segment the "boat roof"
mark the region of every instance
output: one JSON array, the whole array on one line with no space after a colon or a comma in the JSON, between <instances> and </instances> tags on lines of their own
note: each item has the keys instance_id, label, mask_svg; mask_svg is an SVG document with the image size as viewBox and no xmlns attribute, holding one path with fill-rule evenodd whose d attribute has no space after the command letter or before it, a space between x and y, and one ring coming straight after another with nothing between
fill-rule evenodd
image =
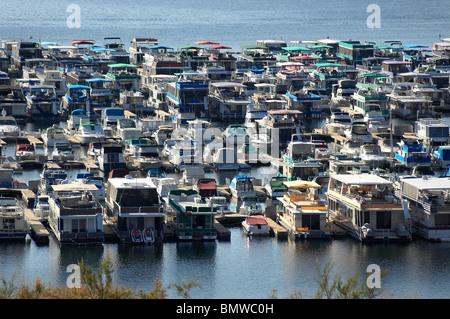
<instances>
[{"instance_id":1,"label":"boat roof","mask_svg":"<svg viewBox=\"0 0 450 319\"><path fill-rule=\"evenodd\" d=\"M107 65L108 67L113 68L137 68L137 65L131 64L122 63L118 63L116 64L111 64Z\"/></svg>"},{"instance_id":2,"label":"boat roof","mask_svg":"<svg viewBox=\"0 0 450 319\"><path fill-rule=\"evenodd\" d=\"M94 78L90 79L88 79L85 81L89 83L94 82L112 82L112 80L104 78Z\"/></svg>"},{"instance_id":3,"label":"boat roof","mask_svg":"<svg viewBox=\"0 0 450 319\"><path fill-rule=\"evenodd\" d=\"M319 62L315 64L318 67L344 67L344 65L336 63L323 62Z\"/></svg>"},{"instance_id":4,"label":"boat roof","mask_svg":"<svg viewBox=\"0 0 450 319\"><path fill-rule=\"evenodd\" d=\"M330 177L341 182L345 184L364 185L390 185L393 183L392 182L381 177L376 175L370 174L358 174L360 175L352 174L343 174L339 175L334 175Z\"/></svg>"},{"instance_id":5,"label":"boat roof","mask_svg":"<svg viewBox=\"0 0 450 319\"><path fill-rule=\"evenodd\" d=\"M93 184L77 183L69 183L65 184L62 184L52 185L52 189L57 192L60 191L75 191L73 192L80 191L94 191L98 190L97 186Z\"/></svg>"},{"instance_id":6,"label":"boat roof","mask_svg":"<svg viewBox=\"0 0 450 319\"><path fill-rule=\"evenodd\" d=\"M429 177L423 178L424 177L413 178L403 179L403 183L408 184L418 189L423 190L423 189L430 190L445 190L450 189L450 179L446 178L432 177L427 176Z\"/></svg>"},{"instance_id":7,"label":"boat roof","mask_svg":"<svg viewBox=\"0 0 450 319\"><path fill-rule=\"evenodd\" d=\"M232 49L232 47L221 45L213 45L215 46L210 46L210 49Z\"/></svg>"},{"instance_id":8,"label":"boat roof","mask_svg":"<svg viewBox=\"0 0 450 319\"><path fill-rule=\"evenodd\" d=\"M283 50L288 51L308 51L312 50L309 48L296 46L294 47L282 47Z\"/></svg>"},{"instance_id":9,"label":"boat roof","mask_svg":"<svg viewBox=\"0 0 450 319\"><path fill-rule=\"evenodd\" d=\"M182 46L178 47L178 49L183 50L201 50L205 48L203 47L191 45L185 45L187 46Z\"/></svg>"},{"instance_id":10,"label":"boat roof","mask_svg":"<svg viewBox=\"0 0 450 319\"><path fill-rule=\"evenodd\" d=\"M206 41L197 41L193 43L201 45L209 44L213 44L217 45L221 43L217 42L205 40Z\"/></svg>"},{"instance_id":11,"label":"boat roof","mask_svg":"<svg viewBox=\"0 0 450 319\"><path fill-rule=\"evenodd\" d=\"M239 87L244 88L247 86L243 84L238 82L229 82L223 81L225 82L213 82L212 81L211 86L222 87Z\"/></svg>"},{"instance_id":12,"label":"boat roof","mask_svg":"<svg viewBox=\"0 0 450 319\"><path fill-rule=\"evenodd\" d=\"M80 85L71 85L66 87L69 89L92 89L88 86Z\"/></svg>"},{"instance_id":13,"label":"boat roof","mask_svg":"<svg viewBox=\"0 0 450 319\"><path fill-rule=\"evenodd\" d=\"M383 61L382 64L411 64L411 62L406 61L390 60L386 60L388 61Z\"/></svg>"},{"instance_id":14,"label":"boat roof","mask_svg":"<svg viewBox=\"0 0 450 319\"><path fill-rule=\"evenodd\" d=\"M302 112L298 110L294 110L280 109L275 109L267 111L267 113L275 115L292 114L302 114Z\"/></svg>"},{"instance_id":15,"label":"boat roof","mask_svg":"<svg viewBox=\"0 0 450 319\"><path fill-rule=\"evenodd\" d=\"M268 224L265 218L263 217L249 217L246 219L246 223L249 225L264 225Z\"/></svg>"},{"instance_id":16,"label":"boat roof","mask_svg":"<svg viewBox=\"0 0 450 319\"><path fill-rule=\"evenodd\" d=\"M284 185L289 188L322 188L318 183L310 181L299 180L295 180L293 181L287 181L283 182Z\"/></svg>"}]
</instances>

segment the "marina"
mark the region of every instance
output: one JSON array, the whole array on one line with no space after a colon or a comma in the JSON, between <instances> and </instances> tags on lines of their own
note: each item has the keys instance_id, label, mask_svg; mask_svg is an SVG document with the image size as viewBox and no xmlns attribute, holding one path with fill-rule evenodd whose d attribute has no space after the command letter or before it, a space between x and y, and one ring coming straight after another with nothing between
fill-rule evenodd
<instances>
[{"instance_id":1,"label":"marina","mask_svg":"<svg viewBox=\"0 0 450 319\"><path fill-rule=\"evenodd\" d=\"M122 48L105 60L97 59L99 49L94 40L73 40L74 47L67 52L72 67L59 74L65 84L57 86L46 83L40 74L60 70L62 66L55 55L57 46L45 51L40 41L2 41L3 54L12 60L2 68L9 86L18 90L30 76L22 98L28 102L22 113L2 106L2 142L4 150L15 151L2 163L12 188L18 187L14 177L31 169L41 172L41 180L29 180L27 190L34 193L35 203L28 197L28 206L35 207L45 198L51 208L31 210L62 245L112 242L134 244L150 244L171 241L219 240L230 237L226 226L242 224L247 235L264 228L265 235L278 238L332 239L346 233L360 241L379 238L386 242L420 236L432 241L449 241L450 237L444 229L450 229L447 213L431 214L425 226L419 226L410 213L417 204L401 189L415 178L448 178L446 148L449 142L449 126L445 121L446 109L450 107L450 72L439 63L439 82L432 82L435 72L426 76L425 68L436 70L435 59L424 59L417 63L411 62L409 45L401 46L395 59L378 49L375 43L322 39L314 46L291 46L285 41L266 40L242 47L240 52L229 51L226 59L217 59L217 42L182 47L169 50L153 38L135 38L129 52ZM34 217L27 213L30 224L29 234L36 238L41 231ZM415 89L419 84L438 89L439 97ZM161 68L153 66L158 61L173 61L177 67ZM267 165L271 173L255 177L252 172ZM436 43L432 54L442 57L448 52ZM34 52L32 60L19 54L25 46ZM249 208L264 205L257 219ZM361 204L377 198L389 204ZM128 203L123 200L124 193L128 200L139 192L143 194ZM312 129L305 124L315 121L322 124ZM165 74L159 81L150 82L150 77ZM37 131L23 130L24 126L40 127ZM104 226L116 236L104 236ZM359 184L359 177L376 184ZM433 108L438 97L439 113ZM423 231L427 229L438 227L440 231ZM219 76L219 68L228 71ZM219 49L232 50L228 45ZM161 175L149 173L161 170Z\"/></svg>"},{"instance_id":2,"label":"marina","mask_svg":"<svg viewBox=\"0 0 450 319\"><path fill-rule=\"evenodd\" d=\"M192 290L194 298L265 298L276 288L281 298L299 289L313 289L314 261L335 260L338 273L364 272L368 264L375 263L390 271L385 287L399 296L408 292L419 296L448 298L446 290L440 283L445 279L450 224L448 203L450 99L450 63L448 58L450 39L417 31L417 39L398 28L399 41L389 42L384 39L391 14L382 0L383 37L379 31L339 33L339 22L333 35L322 32L325 25L306 16L304 30L293 36L291 31L297 24L287 13L283 19L267 18L267 4L261 3L257 9L243 2L244 17L238 22L249 30L224 34L216 28L203 28L212 18L220 25L230 25L243 15L240 9L225 21L214 11L193 3L181 16L178 11L162 16L165 9L155 4L151 29L135 23L146 9L132 17L124 11L131 29L116 29L123 17L112 17L103 31L91 25L92 14L82 2L83 28L46 34L43 26L37 26L33 36L8 32L0 39L0 186L3 220L1 241L2 275L11 276L14 264L29 277L39 276L63 286L67 277L65 267L82 259L95 266L107 255L114 257L114 281L135 288L148 288L148 282L159 277L167 284L197 279L203 288ZM206 13L199 20L180 29L180 16L189 18L189 10ZM351 20L364 22L368 14L363 7ZM270 24L270 32L260 31L254 26ZM239 288L245 280L247 288Z\"/></svg>"}]
</instances>

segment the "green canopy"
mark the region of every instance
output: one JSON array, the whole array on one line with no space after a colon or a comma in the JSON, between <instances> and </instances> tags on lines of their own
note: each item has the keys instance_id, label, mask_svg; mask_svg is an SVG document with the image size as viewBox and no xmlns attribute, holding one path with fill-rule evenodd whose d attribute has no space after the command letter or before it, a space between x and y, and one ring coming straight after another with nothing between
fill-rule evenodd
<instances>
[{"instance_id":1,"label":"green canopy","mask_svg":"<svg viewBox=\"0 0 450 319\"><path fill-rule=\"evenodd\" d=\"M119 64L109 64L108 67L113 68L137 68L137 65L131 64L121 63L117 63Z\"/></svg>"},{"instance_id":2,"label":"green canopy","mask_svg":"<svg viewBox=\"0 0 450 319\"><path fill-rule=\"evenodd\" d=\"M283 50L288 51L310 51L310 49L309 48L301 47L282 47Z\"/></svg>"},{"instance_id":3,"label":"green canopy","mask_svg":"<svg viewBox=\"0 0 450 319\"><path fill-rule=\"evenodd\" d=\"M368 77L385 78L390 76L388 74L372 72L372 73L359 74L358 76L361 77Z\"/></svg>"},{"instance_id":4,"label":"green canopy","mask_svg":"<svg viewBox=\"0 0 450 319\"><path fill-rule=\"evenodd\" d=\"M311 47L314 49L320 49L333 48L332 46L326 45L316 45Z\"/></svg>"},{"instance_id":5,"label":"green canopy","mask_svg":"<svg viewBox=\"0 0 450 319\"><path fill-rule=\"evenodd\" d=\"M183 50L193 50L193 49L197 50L204 49L204 47L191 45L188 45L184 46L178 47L178 49Z\"/></svg>"},{"instance_id":6,"label":"green canopy","mask_svg":"<svg viewBox=\"0 0 450 319\"><path fill-rule=\"evenodd\" d=\"M343 65L342 64L334 63L323 62L319 62L315 64L318 67L343 67Z\"/></svg>"}]
</instances>

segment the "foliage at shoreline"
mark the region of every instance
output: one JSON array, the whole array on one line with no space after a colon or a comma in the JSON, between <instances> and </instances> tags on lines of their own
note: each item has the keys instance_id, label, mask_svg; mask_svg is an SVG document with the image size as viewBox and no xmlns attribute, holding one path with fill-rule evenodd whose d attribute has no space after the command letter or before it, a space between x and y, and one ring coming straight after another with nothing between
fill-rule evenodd
<instances>
[{"instance_id":1,"label":"foliage at shoreline","mask_svg":"<svg viewBox=\"0 0 450 319\"><path fill-rule=\"evenodd\" d=\"M25 284L17 285L15 276L10 280L0 277L0 299L165 299L169 298L168 289L174 289L179 297L185 299L190 299L192 288L201 288L197 282L181 282L164 287L161 281L157 280L153 281L148 292L141 290L134 291L127 287L113 284L112 276L113 270L113 264L110 258L106 257L96 272L91 267L87 267L82 260L79 264L81 284L79 288L70 288L63 286L45 285L39 277L31 284ZM383 290L368 288L365 281L359 280L360 276L356 275L345 281L337 274L333 279L331 275L333 266L332 262L327 262L322 269L316 264L317 276L314 278L318 287L316 293L312 298L317 299L373 299L384 295ZM306 296L301 291L297 291L285 298L290 299L302 299ZM267 298L278 299L277 291L273 290Z\"/></svg>"}]
</instances>

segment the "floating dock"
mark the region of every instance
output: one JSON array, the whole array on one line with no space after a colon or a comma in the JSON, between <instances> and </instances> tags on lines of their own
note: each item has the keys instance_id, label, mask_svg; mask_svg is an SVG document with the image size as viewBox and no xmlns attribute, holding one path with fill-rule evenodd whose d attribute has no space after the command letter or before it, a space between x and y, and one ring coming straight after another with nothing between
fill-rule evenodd
<instances>
[{"instance_id":1,"label":"floating dock","mask_svg":"<svg viewBox=\"0 0 450 319\"><path fill-rule=\"evenodd\" d=\"M49 242L50 233L47 229L42 223L34 214L31 209L25 209L25 218L30 227L30 234L31 238L35 240L37 244L43 245L47 245Z\"/></svg>"},{"instance_id":2,"label":"floating dock","mask_svg":"<svg viewBox=\"0 0 450 319\"><path fill-rule=\"evenodd\" d=\"M215 223L215 227L217 230L217 240L222 241L229 241L231 238L231 234L230 230L223 225L216 219Z\"/></svg>"},{"instance_id":3,"label":"floating dock","mask_svg":"<svg viewBox=\"0 0 450 319\"><path fill-rule=\"evenodd\" d=\"M280 239L287 239L288 237L288 231L280 225L273 220L273 219L266 217L266 219L270 227L275 238Z\"/></svg>"}]
</instances>

